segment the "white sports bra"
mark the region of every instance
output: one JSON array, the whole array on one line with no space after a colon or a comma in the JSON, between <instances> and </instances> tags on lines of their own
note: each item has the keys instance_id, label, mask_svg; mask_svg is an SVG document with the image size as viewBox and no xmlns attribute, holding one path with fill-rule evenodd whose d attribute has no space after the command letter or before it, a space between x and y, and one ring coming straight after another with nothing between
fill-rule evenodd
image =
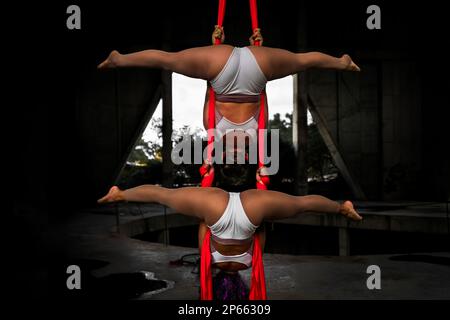
<instances>
[{"instance_id":1,"label":"white sports bra","mask_svg":"<svg viewBox=\"0 0 450 320\"><path fill-rule=\"evenodd\" d=\"M252 237L258 227L251 223L245 212L240 199L240 193L236 193L230 192L228 204L224 212L220 218L216 223L209 227L213 236L223 239L244 240Z\"/></svg>"},{"instance_id":2,"label":"white sports bra","mask_svg":"<svg viewBox=\"0 0 450 320\"><path fill-rule=\"evenodd\" d=\"M245 212L240 199L240 193L234 193L230 192L228 205L220 218L216 223L209 227L211 231L212 237L215 241L225 244L233 242L235 245L240 240L243 242L251 241L254 234L258 226L256 226L250 221ZM241 254L228 256L223 255L214 248L211 241L212 263L229 262L238 262L250 267L252 262L252 256L253 244L249 249L249 250Z\"/></svg>"},{"instance_id":3,"label":"white sports bra","mask_svg":"<svg viewBox=\"0 0 450 320\"><path fill-rule=\"evenodd\" d=\"M222 70L220 72L210 83L217 95L237 95L258 96L264 88L267 82L267 80L264 74L260 68L253 54L248 47L243 47L241 48L235 47Z\"/></svg>"}]
</instances>

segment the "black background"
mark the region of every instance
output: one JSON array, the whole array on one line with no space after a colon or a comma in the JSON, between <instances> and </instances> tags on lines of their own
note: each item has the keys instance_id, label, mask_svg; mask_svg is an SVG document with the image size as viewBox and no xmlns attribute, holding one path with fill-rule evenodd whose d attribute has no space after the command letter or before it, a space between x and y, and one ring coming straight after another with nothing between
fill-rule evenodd
<instances>
[{"instance_id":1,"label":"black background","mask_svg":"<svg viewBox=\"0 0 450 320\"><path fill-rule=\"evenodd\" d=\"M217 1L147 1L115 2L100 1L19 2L3 6L2 48L4 79L6 83L3 124L5 141L14 145L4 149L5 171L8 175L12 173L14 222L21 217L20 211L24 206L32 212L27 221L33 229L37 227L43 232L37 237L43 238L49 219L60 219L58 208L68 203L68 191L81 185L72 186L70 181L60 181L58 172L70 167L74 178L80 169L77 164L77 138L73 129L75 125L74 105L79 88L80 79L87 70L94 68L113 49L126 50L132 47L161 48L163 43L170 43L171 51L209 44L211 32L216 19ZM265 36L265 45L293 49L298 45L296 13L306 5L308 12L308 49L326 49L330 54L345 49L350 54L363 50L387 51L421 62L425 89L434 92L435 102L440 108L448 109L449 82L448 11L444 1L409 2L401 1L309 1L305 5L290 1L259 1L259 20ZM251 30L247 1L229 1L225 20L227 42L242 45L246 43ZM36 264L45 264L44 247L28 249L37 233L27 233L26 227L20 239L11 234L14 261L19 263L36 255ZM448 118L435 118L437 131L431 133L433 142L441 149L444 157L448 154ZM370 3L380 5L382 12L382 30L370 31L365 26L367 15L364 11ZM66 26L66 8L73 3L79 5L82 13L82 30L68 30ZM68 141L74 143L70 149L60 147Z\"/></svg>"}]
</instances>

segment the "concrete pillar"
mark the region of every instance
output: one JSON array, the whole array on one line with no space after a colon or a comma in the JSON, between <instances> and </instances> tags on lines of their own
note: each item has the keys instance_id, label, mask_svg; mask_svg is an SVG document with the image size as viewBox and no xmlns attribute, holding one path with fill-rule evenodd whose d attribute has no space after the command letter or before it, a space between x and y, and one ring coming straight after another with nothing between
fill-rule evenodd
<instances>
[{"instance_id":1,"label":"concrete pillar","mask_svg":"<svg viewBox=\"0 0 450 320\"><path fill-rule=\"evenodd\" d=\"M349 256L350 254L350 246L349 229L347 228L339 228L339 256Z\"/></svg>"},{"instance_id":2,"label":"concrete pillar","mask_svg":"<svg viewBox=\"0 0 450 320\"><path fill-rule=\"evenodd\" d=\"M306 160L307 148L307 87L306 74L304 72L294 75L294 104L292 121L293 129L293 143L296 156L296 164L294 180L295 180L295 193L298 195L305 195L308 193L307 174ZM297 26L295 38L296 51L299 52L307 51L307 16L306 1L301 1L296 4L298 17L296 25Z\"/></svg>"},{"instance_id":3,"label":"concrete pillar","mask_svg":"<svg viewBox=\"0 0 450 320\"><path fill-rule=\"evenodd\" d=\"M293 125L293 143L296 156L295 181L295 192L299 195L306 195L308 192L306 159L307 153L307 86L305 73L300 73L294 76L294 96L293 119L292 117Z\"/></svg>"},{"instance_id":4,"label":"concrete pillar","mask_svg":"<svg viewBox=\"0 0 450 320\"><path fill-rule=\"evenodd\" d=\"M172 144L172 121L173 123L172 114L172 73L168 71L162 71L162 101L163 99L162 108L162 137L163 143L162 150L163 166L162 164L163 175L163 179L162 184L166 187L173 187L173 164L171 160Z\"/></svg>"},{"instance_id":5,"label":"concrete pillar","mask_svg":"<svg viewBox=\"0 0 450 320\"><path fill-rule=\"evenodd\" d=\"M114 89L115 99L116 133L116 160L118 164L122 164L122 117L120 95L120 72L116 68L115 75ZM121 233L120 224L120 212L119 203L114 204L116 223L116 231L119 235ZM114 184L117 185L120 174L122 168L120 167L116 176L115 180L116 180Z\"/></svg>"},{"instance_id":6,"label":"concrete pillar","mask_svg":"<svg viewBox=\"0 0 450 320\"><path fill-rule=\"evenodd\" d=\"M157 236L157 243L161 243L167 246L170 244L170 230L165 225L165 228L158 233ZM166 222L164 223L166 224Z\"/></svg>"},{"instance_id":7,"label":"concrete pillar","mask_svg":"<svg viewBox=\"0 0 450 320\"><path fill-rule=\"evenodd\" d=\"M173 187L173 162L171 161L173 121L172 112L172 72L166 71L162 71L162 117L162 141L163 139L162 154L163 161L162 168L163 173L162 176L162 185L165 187ZM166 207L164 206L165 229L162 233L163 241L164 245L169 245L169 232L167 224L167 218Z\"/></svg>"},{"instance_id":8,"label":"concrete pillar","mask_svg":"<svg viewBox=\"0 0 450 320\"><path fill-rule=\"evenodd\" d=\"M120 71L116 69L115 72L114 94L115 96L115 109L116 141L116 159L117 163L121 163L123 159L122 159L124 155L122 153L123 148L122 147L122 109L120 93Z\"/></svg>"},{"instance_id":9,"label":"concrete pillar","mask_svg":"<svg viewBox=\"0 0 450 320\"><path fill-rule=\"evenodd\" d=\"M163 140L162 153L163 162L162 167L163 174L162 175L162 185L169 188L173 186L173 177L174 167L171 159L172 145L173 118L172 117L172 72L166 71L162 71L162 111L163 116L162 119L162 136ZM164 244L169 245L169 232L168 228L166 207L164 205L164 218L165 228L162 234L163 234Z\"/></svg>"}]
</instances>

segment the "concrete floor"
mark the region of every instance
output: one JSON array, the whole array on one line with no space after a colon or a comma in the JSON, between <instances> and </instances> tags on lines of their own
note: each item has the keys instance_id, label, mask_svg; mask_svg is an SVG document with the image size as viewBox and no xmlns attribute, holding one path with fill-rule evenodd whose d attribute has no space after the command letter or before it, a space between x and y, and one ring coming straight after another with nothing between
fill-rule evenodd
<instances>
[{"instance_id":1,"label":"concrete floor","mask_svg":"<svg viewBox=\"0 0 450 320\"><path fill-rule=\"evenodd\" d=\"M269 299L450 299L450 265L421 262L395 261L388 259L393 255L352 256L348 257L326 256L297 256L274 254L264 254L264 261L268 294ZM93 276L102 277L110 274L135 272L143 270L153 272L156 278L170 281L174 287L155 295L143 295L139 299L198 299L198 275L193 273L193 266L173 266L168 262L178 259L184 254L197 253L196 249L179 247L136 240L115 232L115 216L101 211L94 212L81 212L73 215L69 221L54 227L49 241L63 251L67 261L81 259L104 261L106 265L91 271ZM381 269L381 290L369 290L366 285L367 275L366 270L369 265L378 265ZM443 253L420 253L437 257L442 257L446 260L450 259L450 252ZM249 270L242 274L248 280ZM133 217L122 217L122 219L137 219Z\"/></svg>"}]
</instances>

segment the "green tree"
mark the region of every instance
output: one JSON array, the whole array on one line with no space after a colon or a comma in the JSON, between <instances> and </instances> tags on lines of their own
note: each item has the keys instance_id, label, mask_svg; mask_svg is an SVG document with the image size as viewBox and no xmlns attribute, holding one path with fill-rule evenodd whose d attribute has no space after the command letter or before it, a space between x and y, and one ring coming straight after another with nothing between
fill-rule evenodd
<instances>
[{"instance_id":1,"label":"green tree","mask_svg":"<svg viewBox=\"0 0 450 320\"><path fill-rule=\"evenodd\" d=\"M280 114L276 113L273 118L269 120L269 128L272 129L278 129L280 134L280 139L285 142L287 143L291 143L292 145L292 114L287 113L285 114L286 120L284 118L282 121Z\"/></svg>"},{"instance_id":2,"label":"green tree","mask_svg":"<svg viewBox=\"0 0 450 320\"><path fill-rule=\"evenodd\" d=\"M157 132L158 139L154 141L144 141L141 137L127 159L127 164L122 173L121 180L125 185L133 185L145 183L161 183L162 161L162 146L160 142L162 135L162 118L151 119L150 125L152 129ZM270 130L278 129L280 136L280 166L279 171L271 180L271 188L287 192L293 192L293 185L296 163L292 137L292 114L287 113L283 120L278 112L269 122ZM316 181L325 181L325 177L338 172L331 156L318 131L316 124L312 123L308 127L307 170L309 179ZM174 167L174 182L177 186L198 184L201 180L198 170L201 164L182 164ZM172 137L173 144L179 143L185 135L189 135L192 143L191 152L193 158L194 145L195 141L201 140L204 149L207 142L202 140L202 136L203 130L198 128L192 132L190 126L185 126L178 130L174 130Z\"/></svg>"}]
</instances>

